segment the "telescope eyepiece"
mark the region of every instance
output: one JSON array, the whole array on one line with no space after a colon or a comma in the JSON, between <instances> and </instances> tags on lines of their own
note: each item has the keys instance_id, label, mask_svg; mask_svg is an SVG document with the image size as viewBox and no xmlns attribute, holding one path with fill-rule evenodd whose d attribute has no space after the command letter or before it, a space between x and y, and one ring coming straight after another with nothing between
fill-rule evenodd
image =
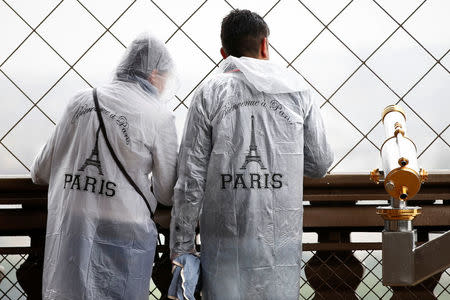
<instances>
[{"instance_id":1,"label":"telescope eyepiece","mask_svg":"<svg viewBox=\"0 0 450 300\"><path fill-rule=\"evenodd\" d=\"M409 161L407 158L403 157L399 158L398 162L401 167L406 167L404 166L408 165Z\"/></svg>"},{"instance_id":2,"label":"telescope eyepiece","mask_svg":"<svg viewBox=\"0 0 450 300\"><path fill-rule=\"evenodd\" d=\"M406 200L408 197L408 188L406 186L402 186L402 192L399 197L400 197L401 200L406 201Z\"/></svg>"}]
</instances>

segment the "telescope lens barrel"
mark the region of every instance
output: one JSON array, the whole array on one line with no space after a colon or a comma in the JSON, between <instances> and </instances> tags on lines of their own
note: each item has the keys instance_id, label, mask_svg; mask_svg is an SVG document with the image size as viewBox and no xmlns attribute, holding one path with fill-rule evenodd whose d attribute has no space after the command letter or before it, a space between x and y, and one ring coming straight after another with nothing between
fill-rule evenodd
<instances>
[{"instance_id":1,"label":"telescope lens barrel","mask_svg":"<svg viewBox=\"0 0 450 300\"><path fill-rule=\"evenodd\" d=\"M396 199L405 200L414 196L419 191L421 183L420 171L417 160L417 150L413 141L406 136L406 117L402 108L397 105L390 105L383 110L382 118L386 139L381 148L381 156L384 172L386 174L385 181L385 188L388 193Z\"/></svg>"}]
</instances>

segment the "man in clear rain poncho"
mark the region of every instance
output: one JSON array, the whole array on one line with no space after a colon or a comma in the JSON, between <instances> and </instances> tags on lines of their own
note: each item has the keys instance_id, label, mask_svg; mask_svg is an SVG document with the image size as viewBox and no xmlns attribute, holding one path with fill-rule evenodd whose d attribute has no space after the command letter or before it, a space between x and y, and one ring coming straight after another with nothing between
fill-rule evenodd
<instances>
[{"instance_id":1,"label":"man in clear rain poncho","mask_svg":"<svg viewBox=\"0 0 450 300\"><path fill-rule=\"evenodd\" d=\"M303 175L310 177L323 177L332 162L333 155L326 140L320 110L312 99L305 83L286 69L273 64L268 59L268 28L261 16L246 10L235 10L223 19L221 32L223 63L223 73L214 76L202 84L195 93L189 112L179 155L178 180L175 187L171 226L171 246L172 258L194 251L195 227L200 219L201 261L203 288L203 299L242 299L295 299L299 298L303 208L302 204L303 186Z\"/></svg>"},{"instance_id":2,"label":"man in clear rain poncho","mask_svg":"<svg viewBox=\"0 0 450 300\"><path fill-rule=\"evenodd\" d=\"M49 184L47 229L46 236L43 287L43 299L148 299L150 280L157 238L156 228L144 201L120 171L106 145L104 137L100 129L93 100L92 89L78 93L70 102L50 139L35 160L31 173L34 183ZM108 138L116 155L130 176L148 200L153 212L158 202L171 206L176 174L177 141L174 118L163 102L165 81L173 69L173 62L163 43L148 35L143 34L132 42L116 71L114 79L111 83L97 88L98 99ZM147 177L152 172L152 183Z\"/></svg>"}]
</instances>

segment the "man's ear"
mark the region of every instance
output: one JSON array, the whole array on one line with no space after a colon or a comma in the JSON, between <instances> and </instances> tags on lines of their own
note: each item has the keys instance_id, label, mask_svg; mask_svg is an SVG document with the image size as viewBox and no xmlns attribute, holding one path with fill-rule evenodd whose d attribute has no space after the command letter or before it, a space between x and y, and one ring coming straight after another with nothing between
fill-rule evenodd
<instances>
[{"instance_id":1,"label":"man's ear","mask_svg":"<svg viewBox=\"0 0 450 300\"><path fill-rule=\"evenodd\" d=\"M228 57L228 53L227 55L225 51L222 46L220 49L221 56L222 54L223 59L226 59Z\"/></svg>"},{"instance_id":2,"label":"man's ear","mask_svg":"<svg viewBox=\"0 0 450 300\"><path fill-rule=\"evenodd\" d=\"M265 36L261 42L260 47L260 58L268 60L269 58L269 48L267 36L266 38Z\"/></svg>"}]
</instances>

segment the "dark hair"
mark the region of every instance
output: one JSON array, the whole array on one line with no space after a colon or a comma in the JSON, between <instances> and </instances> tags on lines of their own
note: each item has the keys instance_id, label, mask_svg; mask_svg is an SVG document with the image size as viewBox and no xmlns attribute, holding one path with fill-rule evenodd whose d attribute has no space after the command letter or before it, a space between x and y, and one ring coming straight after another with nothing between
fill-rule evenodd
<instances>
[{"instance_id":1,"label":"dark hair","mask_svg":"<svg viewBox=\"0 0 450 300\"><path fill-rule=\"evenodd\" d=\"M248 10L237 10L232 11L223 19L221 27L221 38L222 46L227 55L231 55L236 57L247 56L257 56L260 48L260 44L263 38L268 36L270 32L268 26L261 16Z\"/></svg>"}]
</instances>

